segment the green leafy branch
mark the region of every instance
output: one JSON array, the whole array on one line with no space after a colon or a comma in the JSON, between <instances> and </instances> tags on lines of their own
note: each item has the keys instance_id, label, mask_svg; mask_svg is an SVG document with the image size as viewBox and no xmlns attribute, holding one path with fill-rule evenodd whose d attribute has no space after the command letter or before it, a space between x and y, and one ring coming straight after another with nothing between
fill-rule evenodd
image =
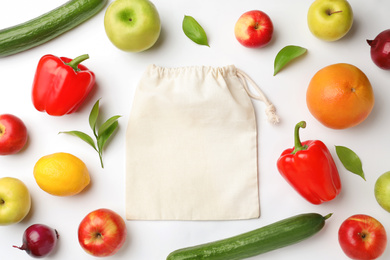
<instances>
[{"instance_id":1,"label":"green leafy branch","mask_svg":"<svg viewBox=\"0 0 390 260\"><path fill-rule=\"evenodd\" d=\"M92 137L85 133L80 131L70 131L58 132L72 135L77 137L81 139L90 145L99 155L101 166L104 169L103 158L102 160L103 153L103 149L107 141L112 135L118 126L118 121L119 115L113 116L106 121L99 127L97 127L97 123L99 115L99 100L97 100L92 109L89 116L89 124L93 132L94 136L96 140L96 144Z\"/></svg>"}]
</instances>

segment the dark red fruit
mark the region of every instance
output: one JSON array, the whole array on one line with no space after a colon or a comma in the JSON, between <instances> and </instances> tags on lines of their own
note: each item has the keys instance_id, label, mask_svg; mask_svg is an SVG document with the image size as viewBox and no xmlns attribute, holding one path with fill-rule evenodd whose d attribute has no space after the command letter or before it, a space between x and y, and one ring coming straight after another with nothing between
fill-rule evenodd
<instances>
[{"instance_id":1,"label":"dark red fruit","mask_svg":"<svg viewBox=\"0 0 390 260\"><path fill-rule=\"evenodd\" d=\"M371 47L371 57L374 63L379 67L386 70L390 69L390 29L388 29L378 34L374 40L367 40L367 42Z\"/></svg>"}]
</instances>

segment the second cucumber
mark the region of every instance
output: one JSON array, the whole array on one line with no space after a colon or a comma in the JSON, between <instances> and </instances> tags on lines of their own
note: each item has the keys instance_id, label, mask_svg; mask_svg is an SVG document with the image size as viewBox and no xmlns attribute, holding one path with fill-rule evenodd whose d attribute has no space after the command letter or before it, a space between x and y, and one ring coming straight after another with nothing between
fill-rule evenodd
<instances>
[{"instance_id":1,"label":"second cucumber","mask_svg":"<svg viewBox=\"0 0 390 260\"><path fill-rule=\"evenodd\" d=\"M90 18L99 12L104 7L108 0L71 0L51 11L24 23L0 30L0 57L18 53L44 43L52 39L77 26Z\"/></svg>"},{"instance_id":2,"label":"second cucumber","mask_svg":"<svg viewBox=\"0 0 390 260\"><path fill-rule=\"evenodd\" d=\"M324 216L316 213L307 213L291 217L240 235L208 243L180 249L176 250L169 254L166 260L196 260L200 259L217 260L238 260L247 258L274 250L280 248L297 243L312 236L321 230L325 224L325 220L329 218L332 214Z\"/></svg>"}]
</instances>

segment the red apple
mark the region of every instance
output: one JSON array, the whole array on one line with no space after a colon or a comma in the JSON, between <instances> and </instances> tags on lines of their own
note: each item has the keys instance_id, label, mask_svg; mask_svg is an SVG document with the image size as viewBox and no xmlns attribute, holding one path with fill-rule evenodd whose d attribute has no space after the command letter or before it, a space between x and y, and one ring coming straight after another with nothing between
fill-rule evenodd
<instances>
[{"instance_id":1,"label":"red apple","mask_svg":"<svg viewBox=\"0 0 390 260\"><path fill-rule=\"evenodd\" d=\"M358 214L350 217L343 222L339 228L338 237L339 243L343 251L349 258L359 260L367 260L376 259L382 255L386 248L387 242L387 237L385 227L377 220L370 216L362 214Z\"/></svg>"},{"instance_id":2,"label":"red apple","mask_svg":"<svg viewBox=\"0 0 390 260\"><path fill-rule=\"evenodd\" d=\"M15 116L10 114L2 114L0 117L0 155L7 155L14 154L18 152L23 148L27 141L27 129L25 125L22 120Z\"/></svg>"},{"instance_id":3,"label":"red apple","mask_svg":"<svg viewBox=\"0 0 390 260\"><path fill-rule=\"evenodd\" d=\"M114 255L122 246L126 240L127 232L125 223L122 217L112 210L102 208L91 212L81 221L78 230L78 239L81 246L86 252L94 256L101 257Z\"/></svg>"},{"instance_id":4,"label":"red apple","mask_svg":"<svg viewBox=\"0 0 390 260\"><path fill-rule=\"evenodd\" d=\"M234 31L236 39L245 47L253 48L262 47L268 44L272 38L273 34L273 25L271 20L269 16L265 13L261 11L257 10L253 10L243 13L238 20L235 25Z\"/></svg>"}]
</instances>

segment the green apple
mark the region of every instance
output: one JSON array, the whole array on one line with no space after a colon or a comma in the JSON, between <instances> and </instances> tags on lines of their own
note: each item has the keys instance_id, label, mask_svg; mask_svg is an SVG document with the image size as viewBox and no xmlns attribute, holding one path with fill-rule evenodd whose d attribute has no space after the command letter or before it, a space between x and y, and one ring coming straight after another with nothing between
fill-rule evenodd
<instances>
[{"instance_id":1,"label":"green apple","mask_svg":"<svg viewBox=\"0 0 390 260\"><path fill-rule=\"evenodd\" d=\"M153 46L159 37L161 29L161 24L159 14L154 4L148 0L116 0L110 4L105 13L104 24L106 33L111 42L118 48L124 51L133 52L140 52L148 49Z\"/></svg>"},{"instance_id":2,"label":"green apple","mask_svg":"<svg viewBox=\"0 0 390 260\"><path fill-rule=\"evenodd\" d=\"M345 0L315 0L311 5L308 11L307 18L308 26L312 34L318 38L327 41L335 41L341 38L346 35L352 26L353 22L353 12L351 7L349 3Z\"/></svg>"},{"instance_id":3,"label":"green apple","mask_svg":"<svg viewBox=\"0 0 390 260\"><path fill-rule=\"evenodd\" d=\"M29 191L25 184L17 178L9 177L0 178L0 225L8 225L20 222L27 215L30 210L31 204L31 199Z\"/></svg>"},{"instance_id":4,"label":"green apple","mask_svg":"<svg viewBox=\"0 0 390 260\"><path fill-rule=\"evenodd\" d=\"M390 171L388 171L381 175L376 181L374 191L375 197L380 206L386 210L386 211L390 212Z\"/></svg>"}]
</instances>

